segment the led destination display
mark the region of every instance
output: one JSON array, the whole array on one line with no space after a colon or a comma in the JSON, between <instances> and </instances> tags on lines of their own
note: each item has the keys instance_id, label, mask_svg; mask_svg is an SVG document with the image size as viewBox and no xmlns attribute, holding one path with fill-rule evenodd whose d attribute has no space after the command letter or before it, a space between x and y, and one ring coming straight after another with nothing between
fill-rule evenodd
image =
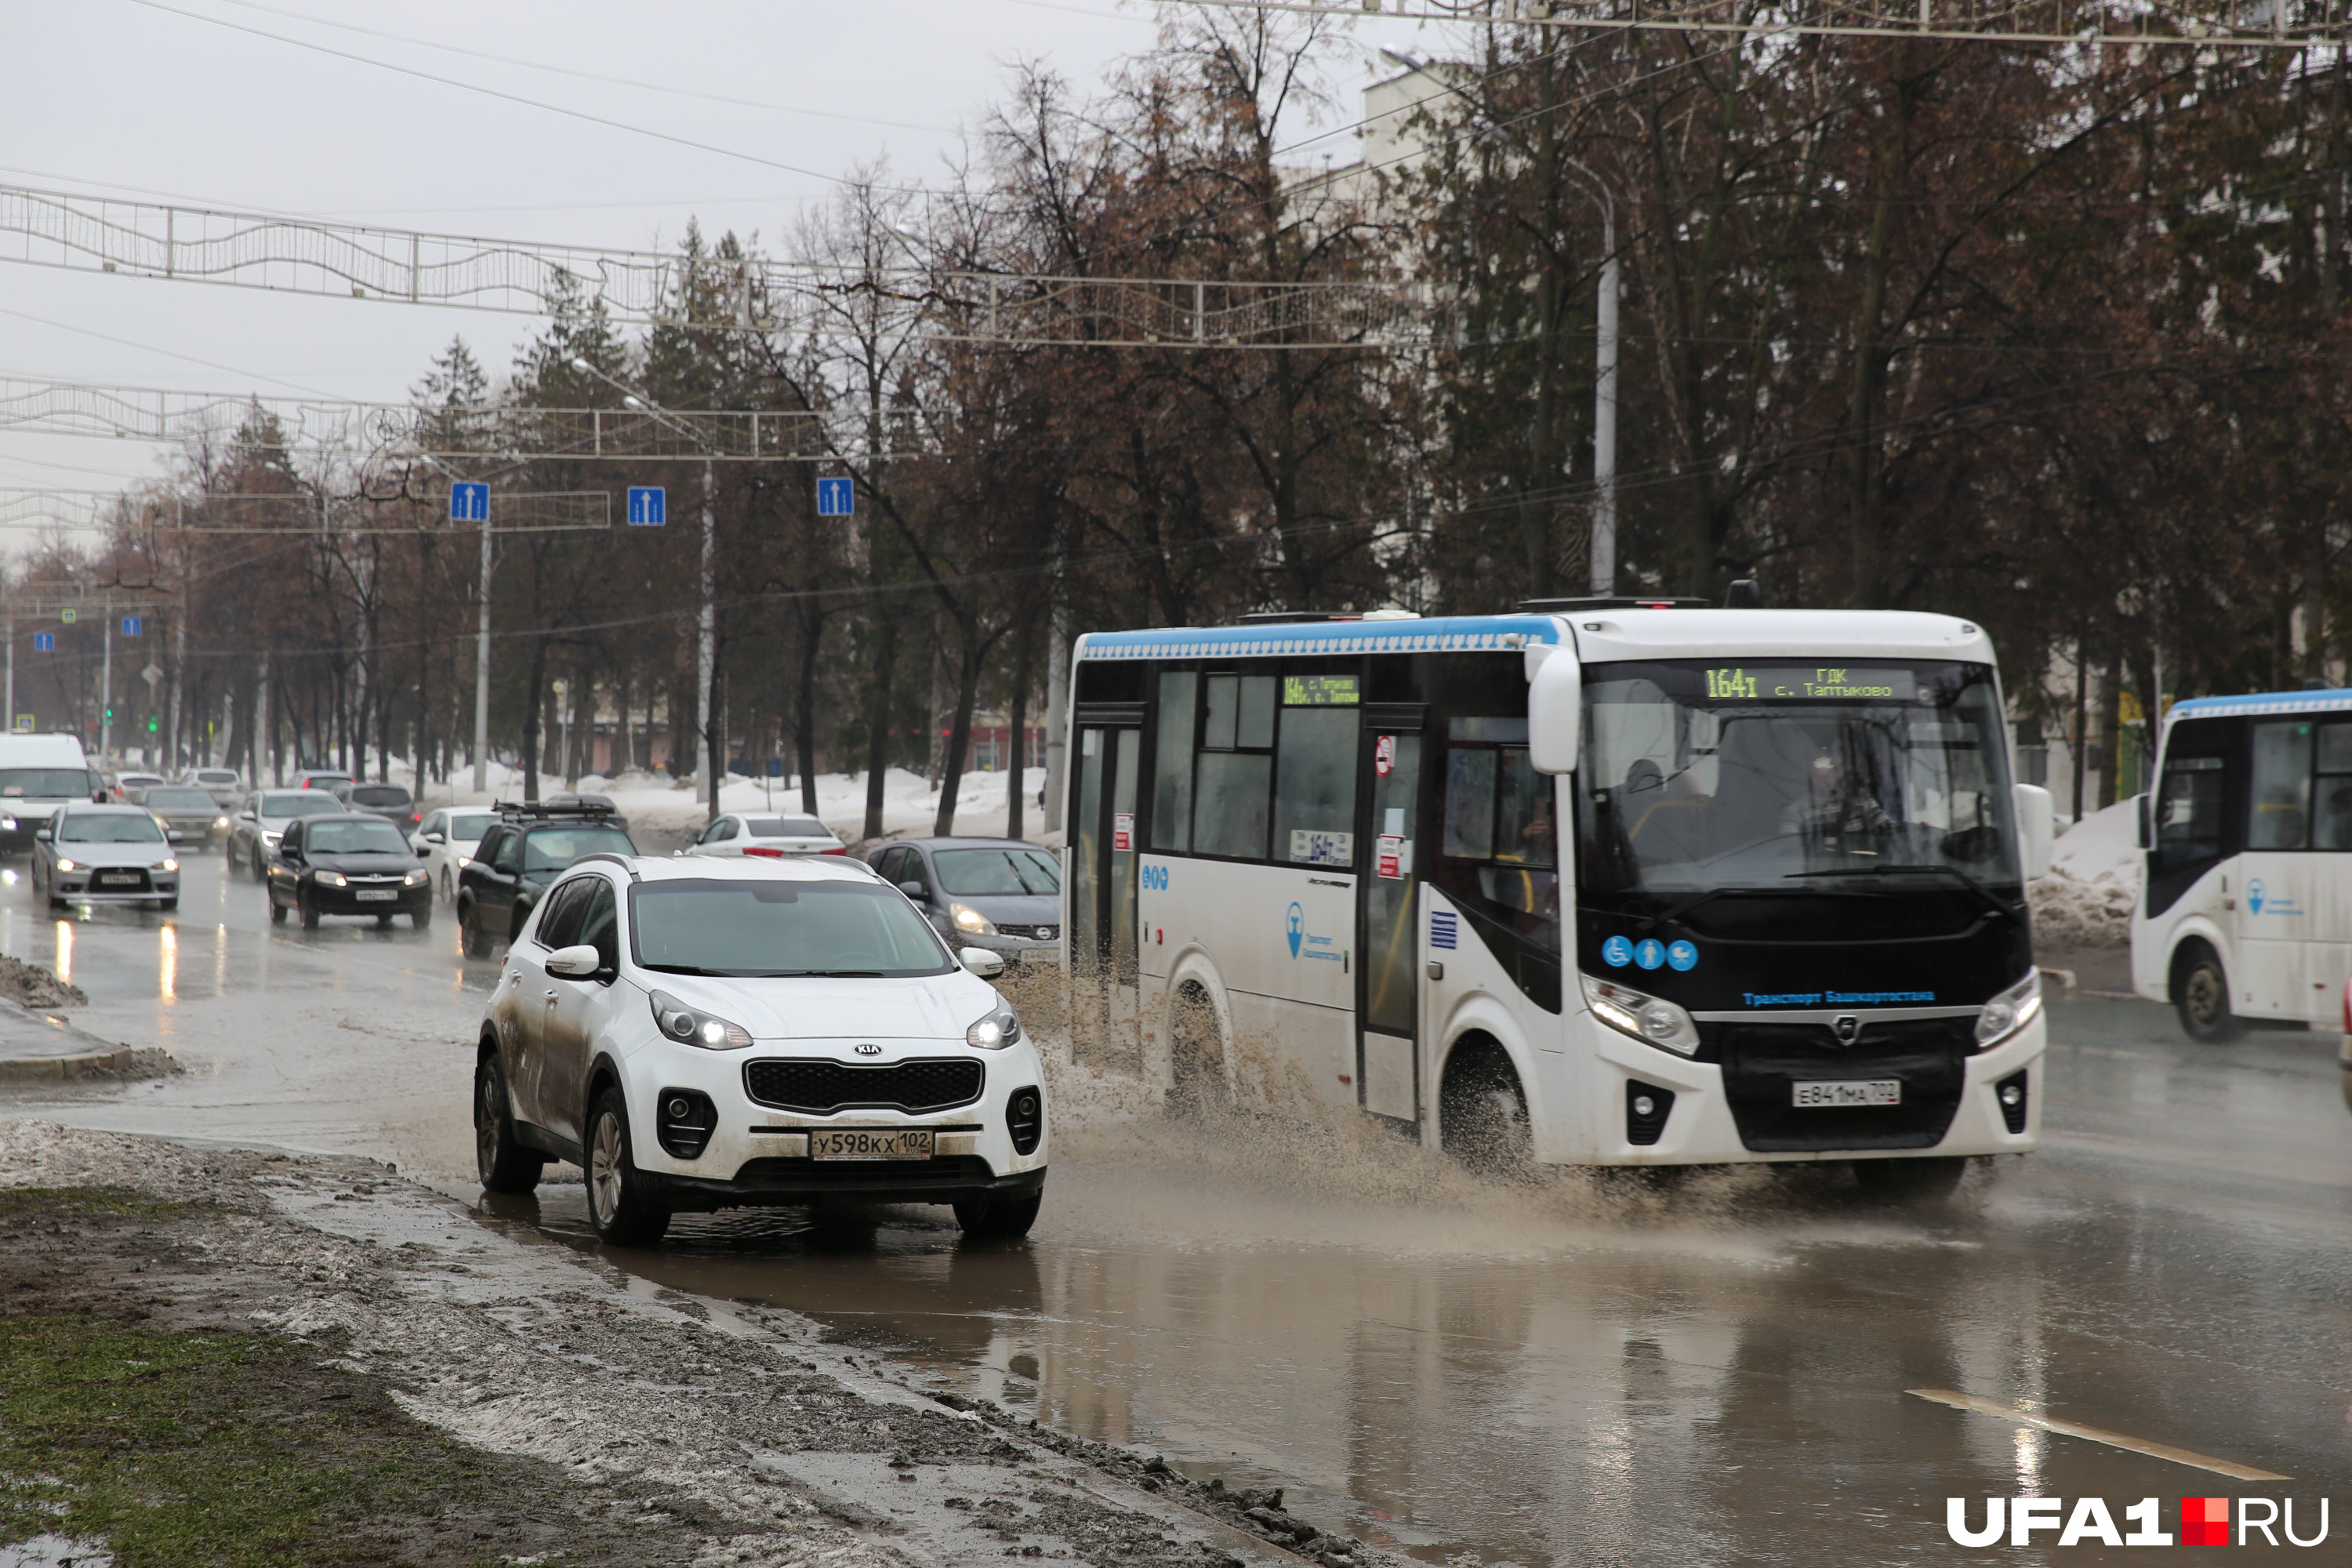
<instances>
[{"instance_id":1,"label":"led destination display","mask_svg":"<svg viewBox=\"0 0 2352 1568\"><path fill-rule=\"evenodd\" d=\"M1706 697L1711 700L1886 700L1907 702L1918 700L1916 675L1908 668L1818 665L1745 665L1706 668Z\"/></svg>"}]
</instances>

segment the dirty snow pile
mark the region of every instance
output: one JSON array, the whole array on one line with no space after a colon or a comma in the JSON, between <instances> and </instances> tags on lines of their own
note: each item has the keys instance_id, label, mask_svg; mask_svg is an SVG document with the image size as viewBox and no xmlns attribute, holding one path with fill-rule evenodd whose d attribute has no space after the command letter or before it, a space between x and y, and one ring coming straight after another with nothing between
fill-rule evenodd
<instances>
[{"instance_id":1,"label":"dirty snow pile","mask_svg":"<svg viewBox=\"0 0 2352 1568\"><path fill-rule=\"evenodd\" d=\"M2127 800L2089 815L2058 838L2049 875L2029 885L2035 936L2044 942L2094 947L2119 947L2128 944L2130 916L2141 887L2140 854L2137 847L2136 805Z\"/></svg>"}]
</instances>

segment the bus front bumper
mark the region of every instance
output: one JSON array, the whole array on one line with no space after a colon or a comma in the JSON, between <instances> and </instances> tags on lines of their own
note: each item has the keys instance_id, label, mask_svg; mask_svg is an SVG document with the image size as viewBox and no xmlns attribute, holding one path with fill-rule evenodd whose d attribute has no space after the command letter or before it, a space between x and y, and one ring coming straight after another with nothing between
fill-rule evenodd
<instances>
[{"instance_id":1,"label":"bus front bumper","mask_svg":"<svg viewBox=\"0 0 2352 1568\"><path fill-rule=\"evenodd\" d=\"M1935 1143L1914 1147L1864 1146L1769 1150L1750 1148L1734 1115L1719 1064L1685 1059L1598 1026L1598 1099L1602 1121L1589 1163L1605 1165L1655 1165L1791 1163L2026 1153L2038 1147L2043 1098L2044 1019L2039 1012L2025 1026L1990 1047L1963 1058L1961 1085L1949 1123ZM1654 1142L1635 1143L1633 1103L1645 1096L1656 1106L1659 1089L1674 1096ZM2003 1089L2019 1091L2022 1103L2004 1106ZM2352 1062L2347 1062L2347 1096L2352 1101ZM1868 1069L1858 1065L1850 1077L1868 1078Z\"/></svg>"}]
</instances>

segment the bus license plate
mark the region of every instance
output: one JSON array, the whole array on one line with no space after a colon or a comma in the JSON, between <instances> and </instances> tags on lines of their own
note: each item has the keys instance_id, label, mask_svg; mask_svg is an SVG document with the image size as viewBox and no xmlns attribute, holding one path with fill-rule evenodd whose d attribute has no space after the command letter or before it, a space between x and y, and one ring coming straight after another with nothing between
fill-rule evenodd
<instances>
[{"instance_id":1,"label":"bus license plate","mask_svg":"<svg viewBox=\"0 0 2352 1568\"><path fill-rule=\"evenodd\" d=\"M929 1160L933 1156L934 1133L930 1129L864 1130L848 1129L810 1131L811 1157L819 1161Z\"/></svg>"},{"instance_id":2,"label":"bus license plate","mask_svg":"<svg viewBox=\"0 0 2352 1568\"><path fill-rule=\"evenodd\" d=\"M399 896L395 889L362 889L355 892L354 897L357 901L395 901Z\"/></svg>"},{"instance_id":3,"label":"bus license plate","mask_svg":"<svg viewBox=\"0 0 2352 1568\"><path fill-rule=\"evenodd\" d=\"M1899 1105L1901 1101L1901 1080L1835 1080L1792 1083L1792 1103L1795 1108L1832 1108Z\"/></svg>"}]
</instances>

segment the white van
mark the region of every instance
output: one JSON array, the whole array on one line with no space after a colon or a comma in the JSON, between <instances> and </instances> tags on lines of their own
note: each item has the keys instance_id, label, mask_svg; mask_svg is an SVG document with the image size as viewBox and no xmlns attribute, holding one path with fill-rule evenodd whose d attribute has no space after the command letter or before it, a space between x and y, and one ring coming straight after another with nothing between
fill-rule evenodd
<instances>
[{"instance_id":1,"label":"white van","mask_svg":"<svg viewBox=\"0 0 2352 1568\"><path fill-rule=\"evenodd\" d=\"M68 732L36 734L0 733L0 856L28 853L35 832L62 805L89 803L103 792L103 779L89 765L79 739Z\"/></svg>"}]
</instances>

